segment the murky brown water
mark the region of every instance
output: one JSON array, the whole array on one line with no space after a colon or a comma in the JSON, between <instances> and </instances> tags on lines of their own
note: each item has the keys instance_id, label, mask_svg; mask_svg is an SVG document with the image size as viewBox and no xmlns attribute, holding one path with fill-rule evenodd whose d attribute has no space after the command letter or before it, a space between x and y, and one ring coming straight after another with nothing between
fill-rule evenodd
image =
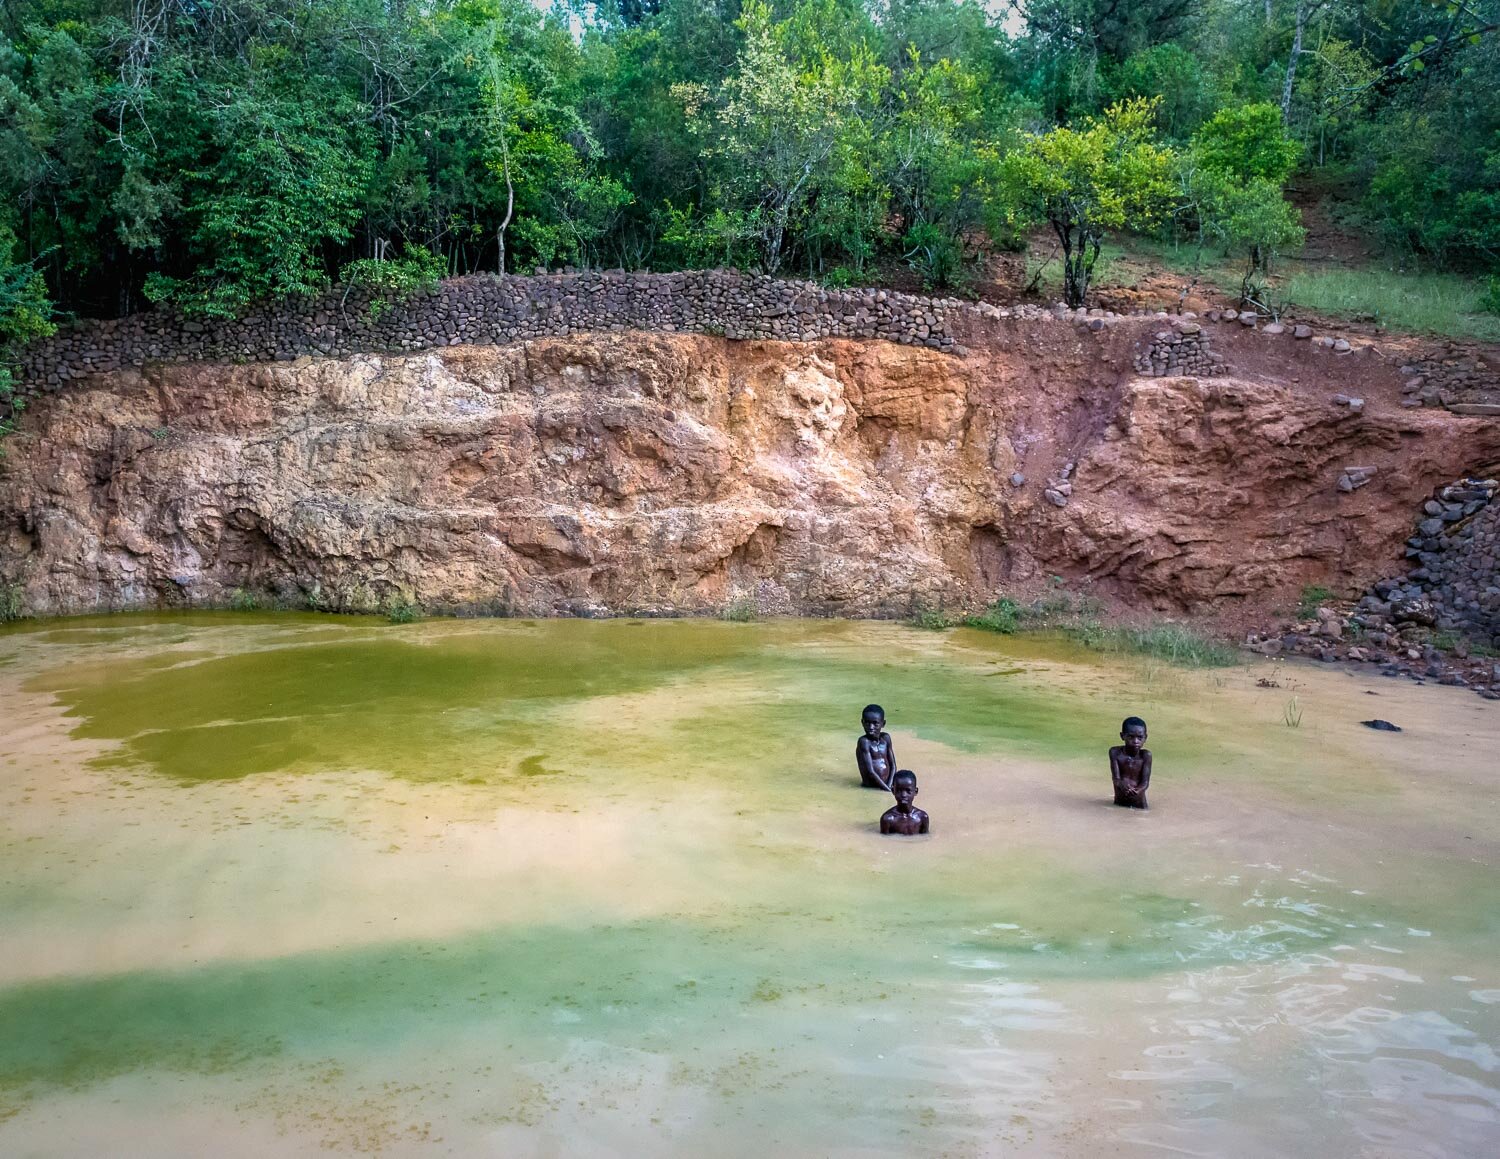
<instances>
[{"instance_id":1,"label":"murky brown water","mask_svg":"<svg viewBox=\"0 0 1500 1159\"><path fill-rule=\"evenodd\" d=\"M201 616L60 621L0 631L0 916L0 1155L642 1155L1481 1156L1500 1151L1500 874L1494 800L1500 777L1500 711L1464 694L1317 667L1200 673L1095 658L1035 640L856 623L433 622L401 627L326 617ZM878 838L881 795L858 789L851 757L861 706L885 704L902 763L917 769L935 835L925 842ZM1112 808L1104 753L1127 712L1147 716L1157 767L1149 815ZM1359 727L1371 715L1407 726L1398 736Z\"/></svg>"}]
</instances>

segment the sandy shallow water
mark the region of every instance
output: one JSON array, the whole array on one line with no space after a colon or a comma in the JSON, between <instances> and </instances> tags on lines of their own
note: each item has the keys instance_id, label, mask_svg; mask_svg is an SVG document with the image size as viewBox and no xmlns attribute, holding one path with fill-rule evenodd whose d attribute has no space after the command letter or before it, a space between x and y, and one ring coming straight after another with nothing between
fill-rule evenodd
<instances>
[{"instance_id":1,"label":"sandy shallow water","mask_svg":"<svg viewBox=\"0 0 1500 1159\"><path fill-rule=\"evenodd\" d=\"M321 616L196 615L55 621L0 630L0 1155L28 1155L910 1155L1482 1156L1500 1152L1500 843L1495 820L1500 712L1475 696L1330 668L1263 664L1210 673L1090 656L1055 642L852 622L437 621L404 626ZM881 794L858 789L852 754L861 706L884 703L902 765L917 769L935 833L929 840L880 839ZM1157 765L1149 814L1112 808L1104 753L1127 712L1147 717ZM1398 736L1359 726L1377 715L1405 726Z\"/></svg>"}]
</instances>

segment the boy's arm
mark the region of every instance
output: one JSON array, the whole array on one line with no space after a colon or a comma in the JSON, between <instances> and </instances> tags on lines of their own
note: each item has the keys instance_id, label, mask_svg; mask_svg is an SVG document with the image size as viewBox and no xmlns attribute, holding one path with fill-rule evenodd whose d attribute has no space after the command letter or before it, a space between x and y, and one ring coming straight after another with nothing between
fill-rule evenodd
<instances>
[{"instance_id":1,"label":"boy's arm","mask_svg":"<svg viewBox=\"0 0 1500 1159\"><path fill-rule=\"evenodd\" d=\"M894 832L893 824L890 818L890 813L888 810L881 818L879 823L880 833L886 836Z\"/></svg>"},{"instance_id":2,"label":"boy's arm","mask_svg":"<svg viewBox=\"0 0 1500 1159\"><path fill-rule=\"evenodd\" d=\"M1149 787L1152 769L1152 756L1148 749L1142 753L1143 760L1141 774L1141 791L1144 793Z\"/></svg>"},{"instance_id":3,"label":"boy's arm","mask_svg":"<svg viewBox=\"0 0 1500 1159\"><path fill-rule=\"evenodd\" d=\"M1112 747L1109 751L1110 768L1112 781L1117 789L1121 785L1122 775L1119 766L1119 747Z\"/></svg>"},{"instance_id":4,"label":"boy's arm","mask_svg":"<svg viewBox=\"0 0 1500 1159\"><path fill-rule=\"evenodd\" d=\"M929 834L929 828L930 820L927 814L923 812L920 823L919 829L919 833L924 834Z\"/></svg>"}]
</instances>

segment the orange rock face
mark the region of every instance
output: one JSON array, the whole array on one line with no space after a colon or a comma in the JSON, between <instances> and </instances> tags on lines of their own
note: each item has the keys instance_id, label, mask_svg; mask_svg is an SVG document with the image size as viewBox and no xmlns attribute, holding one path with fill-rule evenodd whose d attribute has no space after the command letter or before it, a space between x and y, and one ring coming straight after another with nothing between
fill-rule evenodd
<instances>
[{"instance_id":1,"label":"orange rock face","mask_svg":"<svg viewBox=\"0 0 1500 1159\"><path fill-rule=\"evenodd\" d=\"M1055 573L1130 605L1232 617L1282 605L1306 583L1347 589L1397 570L1413 512L1433 486L1500 459L1500 427L1489 420L1402 409L1377 381L1361 413L1270 379L1131 378L1129 335L1048 339L1020 330L963 358L876 342L773 343L631 333L540 340L511 347L452 347L430 353L260 365L172 365L100 376L34 403L0 461L0 582L19 586L24 607L36 613L228 603L240 592L295 605L369 611L405 599L435 610L523 614L712 611L750 599L765 613L904 614L916 604L970 606ZM1338 481L1353 467L1372 468L1356 487L1340 491Z\"/></svg>"}]
</instances>

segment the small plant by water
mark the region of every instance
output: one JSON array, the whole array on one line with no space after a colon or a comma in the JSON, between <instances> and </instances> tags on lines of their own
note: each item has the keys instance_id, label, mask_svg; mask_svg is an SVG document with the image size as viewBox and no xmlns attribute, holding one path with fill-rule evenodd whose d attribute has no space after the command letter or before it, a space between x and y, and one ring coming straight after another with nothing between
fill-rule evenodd
<instances>
[{"instance_id":1,"label":"small plant by water","mask_svg":"<svg viewBox=\"0 0 1500 1159\"><path fill-rule=\"evenodd\" d=\"M1286 703L1283 710L1283 721L1287 728L1300 728L1304 711L1297 698L1293 696Z\"/></svg>"},{"instance_id":2,"label":"small plant by water","mask_svg":"<svg viewBox=\"0 0 1500 1159\"><path fill-rule=\"evenodd\" d=\"M987 606L983 611L966 617L963 621L964 626L1004 634L1014 634L1020 625L1020 617L1021 609L1017 602L1007 597L1001 597Z\"/></svg>"},{"instance_id":3,"label":"small plant by water","mask_svg":"<svg viewBox=\"0 0 1500 1159\"><path fill-rule=\"evenodd\" d=\"M955 626L957 621L941 608L935 608L922 604L917 604L914 608L910 617L907 622L911 626L928 630L945 630Z\"/></svg>"},{"instance_id":4,"label":"small plant by water","mask_svg":"<svg viewBox=\"0 0 1500 1159\"><path fill-rule=\"evenodd\" d=\"M259 610L262 605L259 596L254 592L244 588L237 588L230 594L229 605L232 611L252 611Z\"/></svg>"},{"instance_id":5,"label":"small plant by water","mask_svg":"<svg viewBox=\"0 0 1500 1159\"><path fill-rule=\"evenodd\" d=\"M1325 587L1310 584L1302 589L1297 611L1299 616L1304 619L1309 619L1316 615L1318 609L1334 598L1334 593Z\"/></svg>"},{"instance_id":6,"label":"small plant by water","mask_svg":"<svg viewBox=\"0 0 1500 1159\"><path fill-rule=\"evenodd\" d=\"M1101 627L1079 633L1077 637L1086 647L1102 651L1145 655L1183 667L1202 668L1229 667L1240 663L1240 653L1235 647L1183 624L1166 623L1137 627Z\"/></svg>"},{"instance_id":7,"label":"small plant by water","mask_svg":"<svg viewBox=\"0 0 1500 1159\"><path fill-rule=\"evenodd\" d=\"M727 605L720 613L720 618L727 621L740 622L751 622L758 618L758 608L754 599L748 596L738 598Z\"/></svg>"},{"instance_id":8,"label":"small plant by water","mask_svg":"<svg viewBox=\"0 0 1500 1159\"><path fill-rule=\"evenodd\" d=\"M1056 576L1045 594L1025 604L1010 597L999 597L982 611L959 620L963 626L1010 635L1020 631L1055 631L1089 649L1102 652L1141 655L1182 667L1203 668L1229 667L1240 663L1240 653L1236 647L1187 625L1170 622L1137 626L1104 624L1104 605L1096 597L1068 590ZM911 622L916 626L935 628L952 626L953 622L940 612L918 610Z\"/></svg>"},{"instance_id":9,"label":"small plant by water","mask_svg":"<svg viewBox=\"0 0 1500 1159\"><path fill-rule=\"evenodd\" d=\"M19 584L9 583L0 585L0 623L4 623L16 621L24 617L25 613L22 598L22 590Z\"/></svg>"},{"instance_id":10,"label":"small plant by water","mask_svg":"<svg viewBox=\"0 0 1500 1159\"><path fill-rule=\"evenodd\" d=\"M403 598L391 603L387 612L387 620L393 624L412 624L421 618L421 608L416 604Z\"/></svg>"}]
</instances>

